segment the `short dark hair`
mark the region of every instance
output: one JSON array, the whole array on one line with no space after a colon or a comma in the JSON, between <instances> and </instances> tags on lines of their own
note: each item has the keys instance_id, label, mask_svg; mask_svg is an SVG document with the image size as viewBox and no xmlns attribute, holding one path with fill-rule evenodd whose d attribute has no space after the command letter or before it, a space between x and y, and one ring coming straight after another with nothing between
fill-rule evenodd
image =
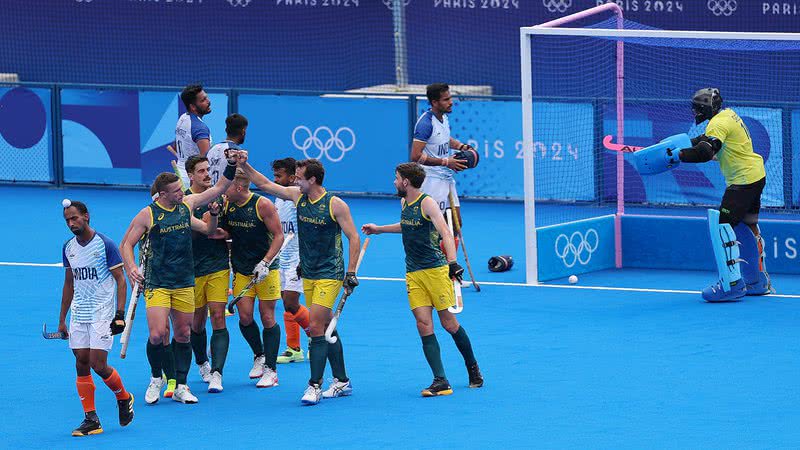
<instances>
[{"instance_id":1,"label":"short dark hair","mask_svg":"<svg viewBox=\"0 0 800 450\"><path fill-rule=\"evenodd\" d=\"M182 91L180 95L182 101L187 111L190 109L190 105L194 104L196 100L198 95L203 89L202 85L196 84L190 84L185 87Z\"/></svg>"},{"instance_id":2,"label":"short dark hair","mask_svg":"<svg viewBox=\"0 0 800 450\"><path fill-rule=\"evenodd\" d=\"M152 186L151 190L152 196L158 193L166 190L167 185L175 182L181 180L176 174L167 172L161 172L155 179Z\"/></svg>"},{"instance_id":3,"label":"short dark hair","mask_svg":"<svg viewBox=\"0 0 800 450\"><path fill-rule=\"evenodd\" d=\"M281 159L275 160L271 163L272 170L277 170L281 169L285 170L288 175L294 175L296 170L297 162L294 158L289 157Z\"/></svg>"},{"instance_id":4,"label":"short dark hair","mask_svg":"<svg viewBox=\"0 0 800 450\"><path fill-rule=\"evenodd\" d=\"M419 189L424 181L426 175L422 166L415 162L400 163L396 168L396 172L403 178L408 179L413 187Z\"/></svg>"},{"instance_id":5,"label":"short dark hair","mask_svg":"<svg viewBox=\"0 0 800 450\"><path fill-rule=\"evenodd\" d=\"M439 100L444 92L449 91L450 89L449 85L444 83L434 83L426 86L426 95L429 102L431 102Z\"/></svg>"},{"instance_id":6,"label":"short dark hair","mask_svg":"<svg viewBox=\"0 0 800 450\"><path fill-rule=\"evenodd\" d=\"M249 177L245 171L240 168L236 168L235 175L233 180L234 184L237 184L245 188L249 188L251 181Z\"/></svg>"},{"instance_id":7,"label":"short dark hair","mask_svg":"<svg viewBox=\"0 0 800 450\"><path fill-rule=\"evenodd\" d=\"M305 159L303 160L297 161L296 166L298 168L305 167L305 179L308 180L313 177L316 178L316 183L321 186L323 182L324 178L325 172L324 168L320 161L316 159Z\"/></svg>"},{"instance_id":8,"label":"short dark hair","mask_svg":"<svg viewBox=\"0 0 800 450\"><path fill-rule=\"evenodd\" d=\"M195 168L199 163L208 161L208 158L204 156L194 155L188 158L185 163L185 169L187 173L194 173Z\"/></svg>"},{"instance_id":9,"label":"short dark hair","mask_svg":"<svg viewBox=\"0 0 800 450\"><path fill-rule=\"evenodd\" d=\"M227 117L225 121L226 125L226 132L228 136L235 137L243 135L244 130L248 125L248 121L245 116L237 113L233 113Z\"/></svg>"},{"instance_id":10,"label":"short dark hair","mask_svg":"<svg viewBox=\"0 0 800 450\"><path fill-rule=\"evenodd\" d=\"M70 205L63 210L65 210L71 207L75 207L81 215L82 214L88 214L88 210L87 206L83 202L75 200L70 200Z\"/></svg>"}]
</instances>

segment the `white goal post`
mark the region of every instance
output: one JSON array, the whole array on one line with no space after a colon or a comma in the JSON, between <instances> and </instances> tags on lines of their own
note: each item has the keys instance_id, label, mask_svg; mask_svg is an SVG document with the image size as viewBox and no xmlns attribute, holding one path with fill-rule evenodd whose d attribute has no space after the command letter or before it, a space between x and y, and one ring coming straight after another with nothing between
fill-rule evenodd
<instances>
[{"instance_id":1,"label":"white goal post","mask_svg":"<svg viewBox=\"0 0 800 450\"><path fill-rule=\"evenodd\" d=\"M700 41L795 41L800 46L800 33L759 33L737 32L684 31L641 29L559 28L560 25L601 12L617 12L617 25L622 26L622 14L616 4L610 3L562 18L542 25L520 28L522 132L524 183L524 208L526 267L526 284L538 284L542 279L541 273L543 261L537 251L537 245L543 248L550 248L551 242L543 243L537 235L536 186L534 144L534 119L534 98L543 94L534 92L537 63L531 56L535 53L536 37L547 36L581 37L602 39L607 42L616 42L616 53L614 57L617 64L616 86L617 118L616 123L617 143L622 144L625 136L624 124L625 86L623 45L626 40L641 39L686 39ZM616 155L617 196L614 215L613 250L613 266L618 268L622 266L621 230L620 219L625 212L625 186L622 152ZM778 50L781 44L775 44ZM564 232L568 237L570 232Z\"/></svg>"}]
</instances>

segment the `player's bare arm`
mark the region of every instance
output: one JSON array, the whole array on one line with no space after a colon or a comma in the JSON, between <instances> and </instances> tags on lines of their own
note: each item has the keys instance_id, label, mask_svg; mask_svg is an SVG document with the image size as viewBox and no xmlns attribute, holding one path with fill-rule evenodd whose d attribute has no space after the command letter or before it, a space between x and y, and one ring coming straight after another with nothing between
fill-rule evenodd
<instances>
[{"instance_id":1,"label":"player's bare arm","mask_svg":"<svg viewBox=\"0 0 800 450\"><path fill-rule=\"evenodd\" d=\"M348 205L338 197L333 197L332 202L332 207L334 218L339 224L349 243L348 260L348 265L347 272L355 272L360 250L360 237L354 224L352 218Z\"/></svg>"},{"instance_id":2,"label":"player's bare arm","mask_svg":"<svg viewBox=\"0 0 800 450\"><path fill-rule=\"evenodd\" d=\"M228 150L228 165L215 185L201 193L193 194L184 197L184 202L192 209L202 205L207 204L224 194L232 182L235 174L236 164L238 160L238 154L246 151L234 150Z\"/></svg>"},{"instance_id":3,"label":"player's bare arm","mask_svg":"<svg viewBox=\"0 0 800 450\"><path fill-rule=\"evenodd\" d=\"M210 237L215 235L217 231L217 218L213 217L207 221L201 220L195 217L191 217L190 225L192 230L201 233Z\"/></svg>"},{"instance_id":4,"label":"player's bare arm","mask_svg":"<svg viewBox=\"0 0 800 450\"><path fill-rule=\"evenodd\" d=\"M226 231L219 227L218 222L219 215L222 205L217 202L213 202L208 205L209 209L203 215L202 221L208 225L207 228L208 232L206 236L210 239L227 239L231 236Z\"/></svg>"},{"instance_id":5,"label":"player's bare arm","mask_svg":"<svg viewBox=\"0 0 800 450\"><path fill-rule=\"evenodd\" d=\"M436 229L442 237L447 260L449 262L456 261L456 250L453 235L450 228L447 224L441 211L433 198L427 197L423 199L421 206L423 213L430 218Z\"/></svg>"},{"instance_id":6,"label":"player's bare arm","mask_svg":"<svg viewBox=\"0 0 800 450\"><path fill-rule=\"evenodd\" d=\"M467 168L467 161L453 158L439 158L428 155L424 153L426 142L415 139L412 141L411 160L420 164L428 166L445 166L453 170L460 171ZM458 148L456 147L452 147L453 140L451 137L451 148Z\"/></svg>"},{"instance_id":7,"label":"player's bare arm","mask_svg":"<svg viewBox=\"0 0 800 450\"><path fill-rule=\"evenodd\" d=\"M401 233L401 226L399 222L394 224L382 225L377 225L373 223L369 223L362 225L361 230L364 234L369 235L374 235L386 233Z\"/></svg>"},{"instance_id":8,"label":"player's bare arm","mask_svg":"<svg viewBox=\"0 0 800 450\"><path fill-rule=\"evenodd\" d=\"M127 294L127 283L124 275L123 266L119 266L111 270L111 273L116 283L117 289L117 311L125 309Z\"/></svg>"},{"instance_id":9,"label":"player's bare arm","mask_svg":"<svg viewBox=\"0 0 800 450\"><path fill-rule=\"evenodd\" d=\"M197 145L201 156L205 157L210 149L211 147L211 143L209 139L200 139L196 141Z\"/></svg>"},{"instance_id":10,"label":"player's bare arm","mask_svg":"<svg viewBox=\"0 0 800 450\"><path fill-rule=\"evenodd\" d=\"M271 261L278 253L284 241L284 236L277 210L273 203L267 199L262 197L258 201L257 206L259 214L268 231L272 234L272 241L268 250L263 259L265 261Z\"/></svg>"},{"instance_id":11,"label":"player's bare arm","mask_svg":"<svg viewBox=\"0 0 800 450\"><path fill-rule=\"evenodd\" d=\"M150 209L146 206L135 216L131 223L124 239L120 246L120 252L125 266L125 270L131 283L131 284L140 283L145 281L135 261L133 248L145 233L149 230L151 219Z\"/></svg>"},{"instance_id":12,"label":"player's bare arm","mask_svg":"<svg viewBox=\"0 0 800 450\"><path fill-rule=\"evenodd\" d=\"M240 162L240 166L245 172L250 180L254 184L261 190L265 192L276 196L285 200L290 200L294 202L300 197L301 193L299 188L295 186L282 186L274 182L259 172L248 163L246 161Z\"/></svg>"},{"instance_id":13,"label":"player's bare arm","mask_svg":"<svg viewBox=\"0 0 800 450\"><path fill-rule=\"evenodd\" d=\"M62 292L61 311L60 309L58 331L64 333L68 333L68 328L66 324L66 317L72 301L74 293L74 280L72 271L69 267L65 269L65 277Z\"/></svg>"}]
</instances>

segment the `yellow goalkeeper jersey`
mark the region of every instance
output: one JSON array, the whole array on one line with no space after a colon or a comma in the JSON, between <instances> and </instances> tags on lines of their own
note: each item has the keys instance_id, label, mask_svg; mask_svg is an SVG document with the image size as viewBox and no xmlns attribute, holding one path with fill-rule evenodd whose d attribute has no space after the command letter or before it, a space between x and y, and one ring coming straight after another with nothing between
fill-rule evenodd
<instances>
[{"instance_id":1,"label":"yellow goalkeeper jersey","mask_svg":"<svg viewBox=\"0 0 800 450\"><path fill-rule=\"evenodd\" d=\"M705 135L719 139L723 144L721 150L715 155L718 161L727 186L734 185L746 185L758 181L766 176L763 160L761 156L754 152L753 145L749 132L741 118L731 109L727 108L721 111L710 120L705 131Z\"/></svg>"}]
</instances>

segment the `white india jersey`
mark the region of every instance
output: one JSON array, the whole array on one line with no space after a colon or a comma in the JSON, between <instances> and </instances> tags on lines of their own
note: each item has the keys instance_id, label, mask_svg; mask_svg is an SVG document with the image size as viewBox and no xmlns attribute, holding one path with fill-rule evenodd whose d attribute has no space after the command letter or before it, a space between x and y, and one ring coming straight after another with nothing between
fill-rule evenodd
<instances>
[{"instance_id":1,"label":"white india jersey","mask_svg":"<svg viewBox=\"0 0 800 450\"><path fill-rule=\"evenodd\" d=\"M187 112L181 115L178 120L175 133L176 150L178 154L178 166L183 170L186 160L190 157L201 153L197 145L197 141L203 139L207 139L211 142L210 130L200 117Z\"/></svg>"},{"instance_id":2,"label":"white india jersey","mask_svg":"<svg viewBox=\"0 0 800 450\"><path fill-rule=\"evenodd\" d=\"M286 247L280 255L280 269L294 269L299 263L299 251L297 231L297 220L296 207L293 201L276 198L274 202L281 222L283 232L285 236L290 233L294 233L295 237Z\"/></svg>"},{"instance_id":3,"label":"white india jersey","mask_svg":"<svg viewBox=\"0 0 800 450\"><path fill-rule=\"evenodd\" d=\"M206 155L209 161L209 171L212 181L212 185L217 183L227 165L227 160L224 153L227 148L239 149L238 144L226 140L221 143L213 145L209 150L210 151Z\"/></svg>"},{"instance_id":4,"label":"white india jersey","mask_svg":"<svg viewBox=\"0 0 800 450\"><path fill-rule=\"evenodd\" d=\"M442 159L449 157L454 153L449 144L451 136L448 118L446 114L442 114L442 121L438 120L430 109L420 116L415 126L413 139L422 142L426 144L423 151L428 157L433 157ZM448 167L442 166L434 166L422 165L427 177L449 180L453 178L454 171Z\"/></svg>"},{"instance_id":5,"label":"white india jersey","mask_svg":"<svg viewBox=\"0 0 800 450\"><path fill-rule=\"evenodd\" d=\"M72 272L74 283L74 292L71 307L71 321L79 323L93 323L112 320L116 309L116 283L110 271L123 265L118 248L115 243L100 233L95 233L94 237L85 245L81 245L75 236L63 245L62 255L64 267Z\"/></svg>"}]
</instances>

